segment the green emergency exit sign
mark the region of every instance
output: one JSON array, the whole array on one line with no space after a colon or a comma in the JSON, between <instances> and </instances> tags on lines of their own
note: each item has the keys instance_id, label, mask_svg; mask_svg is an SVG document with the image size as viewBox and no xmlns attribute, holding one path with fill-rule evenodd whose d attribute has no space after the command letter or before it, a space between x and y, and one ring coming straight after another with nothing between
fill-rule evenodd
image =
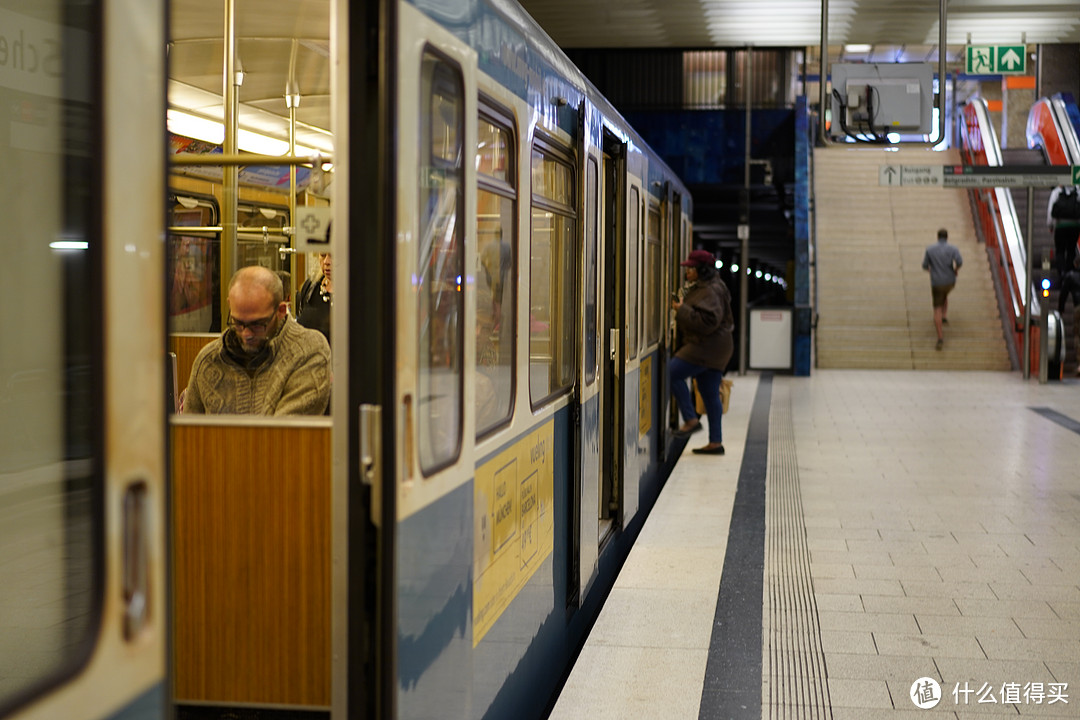
<instances>
[{"instance_id":1,"label":"green emergency exit sign","mask_svg":"<svg viewBox=\"0 0 1080 720\"><path fill-rule=\"evenodd\" d=\"M1001 45L997 46L966 46L966 74L1022 74L1026 72L1026 50L1024 45Z\"/></svg>"}]
</instances>

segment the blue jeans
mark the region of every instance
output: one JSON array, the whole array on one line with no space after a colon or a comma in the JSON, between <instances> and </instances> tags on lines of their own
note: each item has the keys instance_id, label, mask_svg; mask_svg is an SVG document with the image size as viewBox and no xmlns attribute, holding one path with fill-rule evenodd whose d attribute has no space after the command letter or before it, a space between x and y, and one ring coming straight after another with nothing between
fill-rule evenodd
<instances>
[{"instance_id":1,"label":"blue jeans","mask_svg":"<svg viewBox=\"0 0 1080 720\"><path fill-rule=\"evenodd\" d=\"M704 402L708 419L709 439L710 443L722 443L721 423L722 413L722 402L719 392L723 372L687 362L677 357L673 357L668 366L672 392L685 422L698 418L690 390L686 381L690 378L696 378L699 390Z\"/></svg>"}]
</instances>

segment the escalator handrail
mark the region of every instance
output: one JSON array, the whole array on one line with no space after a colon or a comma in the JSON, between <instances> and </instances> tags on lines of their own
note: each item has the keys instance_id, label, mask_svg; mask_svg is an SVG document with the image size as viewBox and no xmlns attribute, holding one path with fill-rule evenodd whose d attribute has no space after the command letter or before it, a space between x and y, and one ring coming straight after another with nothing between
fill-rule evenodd
<instances>
[{"instance_id":1,"label":"escalator handrail","mask_svg":"<svg viewBox=\"0 0 1080 720\"><path fill-rule=\"evenodd\" d=\"M1035 102L1029 112L1026 128L1026 137L1029 148L1041 149L1049 165L1063 165L1070 164L1069 151L1065 134L1053 105L1049 98L1044 97Z\"/></svg>"},{"instance_id":2,"label":"escalator handrail","mask_svg":"<svg viewBox=\"0 0 1080 720\"><path fill-rule=\"evenodd\" d=\"M1066 151L1066 159L1070 165L1080 164L1080 137L1078 137L1078 123L1080 123L1080 114L1075 103L1066 99L1060 92L1051 97L1051 106L1061 131L1063 145Z\"/></svg>"},{"instance_id":3,"label":"escalator handrail","mask_svg":"<svg viewBox=\"0 0 1080 720\"><path fill-rule=\"evenodd\" d=\"M995 188L990 190L973 190L977 203L986 205L986 217L980 217L986 241L997 249L1014 317L1015 327L1023 328L1024 306L1023 289L1027 280L1026 251L1012 195L1006 188ZM1003 166L1003 157L986 102L983 98L973 98L964 107L964 131L962 135L962 153L966 162L973 165ZM1040 310L1034 286L1031 287L1032 317L1039 316Z\"/></svg>"}]
</instances>

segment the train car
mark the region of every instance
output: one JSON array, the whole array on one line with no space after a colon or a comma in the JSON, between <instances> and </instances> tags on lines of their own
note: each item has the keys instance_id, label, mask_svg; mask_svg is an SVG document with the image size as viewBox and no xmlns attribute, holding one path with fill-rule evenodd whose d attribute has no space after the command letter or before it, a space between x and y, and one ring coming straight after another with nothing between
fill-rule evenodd
<instances>
[{"instance_id":1,"label":"train car","mask_svg":"<svg viewBox=\"0 0 1080 720\"><path fill-rule=\"evenodd\" d=\"M665 372L673 338L667 303L691 240L692 199L687 189L517 4L508 0L239 1L4 2L4 39L18 61L1 69L12 131L2 139L17 257L3 272L18 306L5 314L0 366L1 513L21 521L0 524L0 718L203 718L258 711L260 717L543 717L680 450ZM235 268L255 263L290 274L293 298L303 277L317 277L318 252L332 257L331 330L333 393L328 417L265 418L179 414L193 354L227 326L226 286Z\"/></svg>"},{"instance_id":2,"label":"train car","mask_svg":"<svg viewBox=\"0 0 1080 720\"><path fill-rule=\"evenodd\" d=\"M165 6L140 0L81 2L37 0L0 3L0 152L5 261L0 273L11 303L0 316L0 618L0 717L50 719L164 717L167 702L166 469L164 370L164 257L161 240L166 171L163 139Z\"/></svg>"}]
</instances>

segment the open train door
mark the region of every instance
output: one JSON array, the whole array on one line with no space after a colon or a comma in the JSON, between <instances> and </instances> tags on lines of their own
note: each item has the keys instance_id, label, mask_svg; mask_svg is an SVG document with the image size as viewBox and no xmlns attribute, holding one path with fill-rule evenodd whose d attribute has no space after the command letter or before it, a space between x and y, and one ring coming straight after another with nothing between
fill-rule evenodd
<instances>
[{"instance_id":1,"label":"open train door","mask_svg":"<svg viewBox=\"0 0 1080 720\"><path fill-rule=\"evenodd\" d=\"M600 279L600 334L603 339L600 366L601 417L600 430L600 485L597 521L601 546L620 528L625 454L624 437L625 391L626 384L625 371L630 337L626 306L627 290L628 221L633 222L638 216L640 199L633 203L628 198L627 143L606 129L601 130L600 204L599 251L601 260ZM636 238L636 229L631 235Z\"/></svg>"},{"instance_id":2,"label":"open train door","mask_svg":"<svg viewBox=\"0 0 1080 720\"><path fill-rule=\"evenodd\" d=\"M334 248L347 266L347 314L335 316L334 337L347 337L347 354L334 347L334 382L347 382L348 400L333 407L335 435L334 457L347 456L347 468L335 469L333 718L420 716L465 716L465 709L429 687L423 672L429 661L411 640L417 617L399 615L397 608L441 601L436 595L424 595L424 578L453 566L467 575L472 566L471 529L459 521L471 515L474 499L462 463L471 466L474 439L465 431L472 412L464 400L474 380L465 373L467 334L465 228L475 224L475 199L465 176L476 171L464 160L475 152L477 107L475 52L409 2L378 0L366 3L336 2L336 27L347 27L348 75L337 80L336 139L347 158L346 177L336 179L335 224L349 241ZM471 638L456 638L449 654L461 653L464 665L472 648ZM445 534L430 532L431 524L452 516Z\"/></svg>"},{"instance_id":3,"label":"open train door","mask_svg":"<svg viewBox=\"0 0 1080 720\"><path fill-rule=\"evenodd\" d=\"M392 139L395 133L394 32L398 22L396 0L372 0L360 4L336 0L331 1L331 55L348 61L332 63L332 117L336 162L333 191L334 263L338 290L332 322L333 350L334 393L332 451L332 593L331 718L392 718L396 716L394 569L395 535L395 474L393 394L395 338L393 319L393 223L396 210Z\"/></svg>"},{"instance_id":4,"label":"open train door","mask_svg":"<svg viewBox=\"0 0 1080 720\"><path fill-rule=\"evenodd\" d=\"M165 3L148 0L39 1L2 4L0 27L15 60L0 69L0 107L4 107L0 151L4 166L0 204L8 260L0 274L6 295L17 303L5 311L0 349L0 716L8 720L88 720L166 717L165 458L166 383L163 231L165 212Z\"/></svg>"}]
</instances>

